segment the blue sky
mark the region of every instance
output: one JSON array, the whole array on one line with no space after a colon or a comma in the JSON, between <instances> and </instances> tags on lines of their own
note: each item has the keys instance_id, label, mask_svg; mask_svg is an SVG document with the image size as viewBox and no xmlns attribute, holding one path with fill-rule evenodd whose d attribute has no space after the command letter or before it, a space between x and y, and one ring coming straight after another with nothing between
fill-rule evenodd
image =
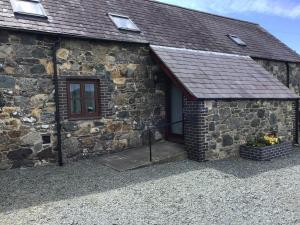
<instances>
[{"instance_id":1,"label":"blue sky","mask_svg":"<svg viewBox=\"0 0 300 225\"><path fill-rule=\"evenodd\" d=\"M300 0L159 0L162 2L178 5L198 10L235 18L254 22L258 23L278 38L300 54Z\"/></svg>"}]
</instances>

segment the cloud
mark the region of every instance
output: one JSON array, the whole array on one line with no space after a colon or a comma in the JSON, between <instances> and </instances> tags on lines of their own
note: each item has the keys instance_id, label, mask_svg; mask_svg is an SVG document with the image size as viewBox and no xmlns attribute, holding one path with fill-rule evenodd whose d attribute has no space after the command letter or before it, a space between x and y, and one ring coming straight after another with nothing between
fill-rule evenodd
<instances>
[{"instance_id":1,"label":"cloud","mask_svg":"<svg viewBox=\"0 0 300 225\"><path fill-rule=\"evenodd\" d=\"M201 10L211 12L223 14L253 12L265 14L275 15L283 17L294 18L300 18L300 5L299 1L295 0L191 0L187 1L175 0L161 0L164 2L180 5L187 7Z\"/></svg>"}]
</instances>

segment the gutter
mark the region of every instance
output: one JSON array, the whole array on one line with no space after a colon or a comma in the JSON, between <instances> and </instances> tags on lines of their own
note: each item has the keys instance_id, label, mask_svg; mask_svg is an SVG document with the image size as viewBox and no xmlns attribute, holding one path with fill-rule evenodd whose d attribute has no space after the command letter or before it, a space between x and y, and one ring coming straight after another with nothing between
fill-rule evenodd
<instances>
[{"instance_id":1,"label":"gutter","mask_svg":"<svg viewBox=\"0 0 300 225\"><path fill-rule=\"evenodd\" d=\"M59 93L58 78L57 59L56 55L58 50L60 46L60 39L59 39L54 43L52 51L53 57L53 67L54 71L53 76L53 80L55 88L55 99L56 110L55 117L57 133L57 144L56 148L58 153L58 162L59 166L63 166L62 148L61 127L60 115L59 98Z\"/></svg>"},{"instance_id":2,"label":"gutter","mask_svg":"<svg viewBox=\"0 0 300 225\"><path fill-rule=\"evenodd\" d=\"M21 32L40 35L45 35L53 37L70 38L75 38L81 40L87 40L108 42L125 43L133 44L146 45L150 45L150 42L143 37L145 36L140 36L143 38L139 41L140 40L130 40L130 38L121 40L122 39L112 38L111 39L105 38L101 38L94 36L87 36L74 33L69 33L53 32L45 31L31 30L24 28L11 27L0 25L0 29L16 32Z\"/></svg>"},{"instance_id":3,"label":"gutter","mask_svg":"<svg viewBox=\"0 0 300 225\"><path fill-rule=\"evenodd\" d=\"M283 63L289 62L287 63L294 63L299 64L300 62L300 60L290 60L290 58L287 62L286 60L288 59L278 59L266 58L253 56L249 56L254 60L262 60L271 61Z\"/></svg>"}]
</instances>

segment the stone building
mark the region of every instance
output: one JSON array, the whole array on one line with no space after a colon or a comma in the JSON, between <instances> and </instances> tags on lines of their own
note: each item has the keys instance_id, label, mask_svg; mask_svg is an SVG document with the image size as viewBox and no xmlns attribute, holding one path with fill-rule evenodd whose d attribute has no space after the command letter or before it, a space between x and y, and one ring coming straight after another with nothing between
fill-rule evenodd
<instances>
[{"instance_id":1,"label":"stone building","mask_svg":"<svg viewBox=\"0 0 300 225\"><path fill-rule=\"evenodd\" d=\"M153 134L153 138L184 143L191 159L199 161L220 159L238 155L238 145L245 143L246 139L260 132L277 131L283 140L298 142L298 101L300 73L300 56L282 43L258 25L252 23L205 13L147 0L91 0L81 1L59 0L28 1L24 0L0 0L0 169L4 169L71 161L95 155L101 155L141 146L147 143L147 127L177 122L165 130L158 130Z\"/></svg>"}]
</instances>

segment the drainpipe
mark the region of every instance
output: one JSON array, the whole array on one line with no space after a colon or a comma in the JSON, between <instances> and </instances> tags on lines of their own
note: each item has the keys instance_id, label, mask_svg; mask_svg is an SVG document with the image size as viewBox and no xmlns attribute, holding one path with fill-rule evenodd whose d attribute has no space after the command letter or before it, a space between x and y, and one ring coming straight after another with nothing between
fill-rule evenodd
<instances>
[{"instance_id":1,"label":"drainpipe","mask_svg":"<svg viewBox=\"0 0 300 225\"><path fill-rule=\"evenodd\" d=\"M56 147L58 154L58 162L59 166L63 166L62 148L61 133L61 125L60 116L59 97L59 93L58 78L57 59L56 55L58 50L60 46L60 40L58 40L54 43L53 50L53 67L54 71L53 76L53 80L55 88L55 100L56 110L55 117L57 133L57 147Z\"/></svg>"},{"instance_id":2,"label":"drainpipe","mask_svg":"<svg viewBox=\"0 0 300 225\"><path fill-rule=\"evenodd\" d=\"M295 144L299 144L299 140L298 142L299 138L299 100L298 98L295 102L295 112L296 110L295 114L296 112L295 118L296 116L295 121Z\"/></svg>"},{"instance_id":3,"label":"drainpipe","mask_svg":"<svg viewBox=\"0 0 300 225\"><path fill-rule=\"evenodd\" d=\"M295 144L299 144L299 140L298 142L299 136L299 99L298 99L296 100L295 101L295 114L296 112L295 119L295 129L294 142ZM290 85L290 69L289 62L285 62L285 63L287 70L287 83L286 85L289 89Z\"/></svg>"},{"instance_id":4,"label":"drainpipe","mask_svg":"<svg viewBox=\"0 0 300 225\"><path fill-rule=\"evenodd\" d=\"M294 139L295 144L299 144L299 140L298 142L299 136L299 100L298 98L295 102L295 114L296 112L295 119L295 135L294 137L295 141ZM289 89L290 85L290 69L289 62L285 62L287 70L287 86Z\"/></svg>"},{"instance_id":5,"label":"drainpipe","mask_svg":"<svg viewBox=\"0 0 300 225\"><path fill-rule=\"evenodd\" d=\"M290 69L289 62L284 63L286 64L287 72L287 83L286 85L289 89L290 85Z\"/></svg>"}]
</instances>

